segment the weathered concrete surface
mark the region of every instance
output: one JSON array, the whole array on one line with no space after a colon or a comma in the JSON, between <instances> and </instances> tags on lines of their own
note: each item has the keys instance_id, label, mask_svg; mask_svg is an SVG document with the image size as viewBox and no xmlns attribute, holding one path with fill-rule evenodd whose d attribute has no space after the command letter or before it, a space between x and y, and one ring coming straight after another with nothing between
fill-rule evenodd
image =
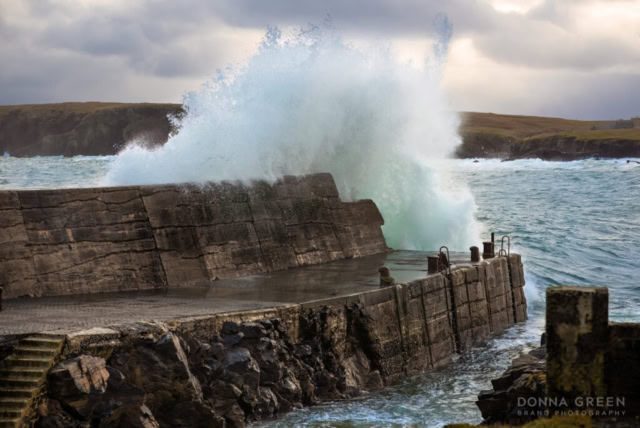
<instances>
[{"instance_id":1,"label":"weathered concrete surface","mask_svg":"<svg viewBox=\"0 0 640 428\"><path fill-rule=\"evenodd\" d=\"M388 265L399 282L405 283L426 276L426 253L402 251L344 260L265 274L258 274L247 277L230 278L212 282L206 287L194 288L172 288L160 290L145 290L133 292L106 293L21 299L11 299L4 302L4 309L0 314L0 336L59 330L68 331L135 321L167 321L180 318L277 307L311 301L327 299L378 289L378 268L382 264Z\"/></svg>"},{"instance_id":2,"label":"weathered concrete surface","mask_svg":"<svg viewBox=\"0 0 640 428\"><path fill-rule=\"evenodd\" d=\"M547 289L546 329L548 362L547 367L548 378L547 391L550 396L562 397L572 401L577 397L604 397L607 393L605 378L605 356L608 338L608 289L601 287L570 287L552 287Z\"/></svg>"},{"instance_id":3,"label":"weathered concrete surface","mask_svg":"<svg viewBox=\"0 0 640 428\"><path fill-rule=\"evenodd\" d=\"M346 296L379 289L378 267L384 264L390 268L397 283L410 284L410 294L382 294L375 299L405 299L401 307L407 306L407 313L402 315L412 317L421 316L421 306L428 317L429 336L433 341L431 352L436 363L451 346L451 328L447 331L444 324L454 322L449 312L455 303L465 308L461 313L468 314L467 286L474 310L473 315L476 323L485 327L477 331L475 338L481 341L489 331L498 332L507 327L506 323L490 327L490 317L494 310L504 314L507 310L507 299L493 301L493 310L484 288L495 289L495 275L491 275L482 282L475 281L473 272L493 272L493 268L505 262L497 258L472 265L461 258L467 258L467 254L452 253L453 262L461 266L462 278L470 278L462 287L456 302L451 301L451 289L444 275L427 276L426 256L433 253L396 251L359 258L340 260L329 263L246 277L230 278L209 283L208 287L192 288L173 288L157 290L19 299L11 299L4 302L4 309L0 314L0 338L43 331L65 332L127 322L146 321L167 321L190 317L277 307L314 301L324 302L328 299L344 300ZM468 330L468 323L460 317L460 330ZM381 330L389 328L385 322L381 322ZM397 332L389 331L391 341ZM470 341L465 344L465 349L472 345ZM501 283L503 294L506 285Z\"/></svg>"},{"instance_id":4,"label":"weathered concrete surface","mask_svg":"<svg viewBox=\"0 0 640 428\"><path fill-rule=\"evenodd\" d=\"M4 287L4 298L24 296L48 296L202 285L218 279L279 270L380 253L388 251L380 228L384 221L372 201L341 202L331 174L315 174L301 177L287 176L274 183L256 182L249 186L238 184L176 185L83 189L71 189L0 192L0 286Z\"/></svg>"}]
</instances>

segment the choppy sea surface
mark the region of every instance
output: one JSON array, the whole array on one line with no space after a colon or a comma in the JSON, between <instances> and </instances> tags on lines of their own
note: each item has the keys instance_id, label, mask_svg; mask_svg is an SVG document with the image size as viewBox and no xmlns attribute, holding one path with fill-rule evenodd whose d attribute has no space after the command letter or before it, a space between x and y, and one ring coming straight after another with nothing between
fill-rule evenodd
<instances>
[{"instance_id":1,"label":"choppy sea surface","mask_svg":"<svg viewBox=\"0 0 640 428\"><path fill-rule=\"evenodd\" d=\"M259 424L270 427L386 427L419 426L434 427L453 422L479 422L481 418L474 402L479 391L490 388L490 380L498 376L509 364L511 359L537 345L544 325L544 289L553 285L608 285L610 292L610 319L617 321L640 321L640 165L622 160L590 160L570 162L547 162L536 160L519 160L508 162L496 160L455 160L448 163L452 171L445 185L463 182L469 185L477 206L475 216L485 232L495 231L498 237L507 234L511 236L514 250L523 255L530 320L511 329L443 369L410 379L379 392L346 402L333 402L292 412L277 420ZM90 187L99 185L115 157L36 158L23 159L0 157L0 189Z\"/></svg>"}]
</instances>

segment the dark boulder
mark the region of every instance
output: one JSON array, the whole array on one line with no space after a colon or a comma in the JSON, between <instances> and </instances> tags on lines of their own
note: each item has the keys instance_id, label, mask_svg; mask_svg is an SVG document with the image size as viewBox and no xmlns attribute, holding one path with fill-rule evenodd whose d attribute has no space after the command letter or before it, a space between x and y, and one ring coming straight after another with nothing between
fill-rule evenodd
<instances>
[{"instance_id":1,"label":"dark boulder","mask_svg":"<svg viewBox=\"0 0 640 428\"><path fill-rule=\"evenodd\" d=\"M94 409L102 400L102 396L106 391L110 375L107 369L105 359L83 355L59 363L49 372L48 379L49 394L65 407L75 413L83 419L89 419L93 413Z\"/></svg>"}]
</instances>

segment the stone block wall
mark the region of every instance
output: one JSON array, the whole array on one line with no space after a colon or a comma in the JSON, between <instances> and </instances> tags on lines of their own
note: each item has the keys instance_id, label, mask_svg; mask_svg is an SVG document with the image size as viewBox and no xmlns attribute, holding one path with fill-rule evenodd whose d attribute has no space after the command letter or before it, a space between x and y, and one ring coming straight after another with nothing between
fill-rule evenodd
<instances>
[{"instance_id":1,"label":"stone block wall","mask_svg":"<svg viewBox=\"0 0 640 428\"><path fill-rule=\"evenodd\" d=\"M268 272L352 257L366 256L387 251L381 228L383 220L373 201L342 202L331 174L315 174L301 177L287 176L274 183L256 182L249 186L229 183L194 185L165 185L109 188L20 191L0 191L0 283L7 298L22 296L44 296L198 285L219 279L261 272Z\"/></svg>"},{"instance_id":2,"label":"stone block wall","mask_svg":"<svg viewBox=\"0 0 640 428\"><path fill-rule=\"evenodd\" d=\"M339 297L332 301L321 301L302 305L302 313L324 305L335 308L331 314L341 320L333 321L334 329L343 328L346 335L355 335L366 350L371 366L378 370L383 380L388 383L447 364L455 353L466 352L472 347L482 345L493 335L516 323L526 320L526 301L522 292L520 303L524 312L517 313L513 304L514 290L524 287L524 276L515 276L518 281L512 283L507 267L512 264L523 272L519 254L513 254L508 257L499 257L483 261L479 264L458 267L451 271L429 276L408 283L345 297ZM345 311L345 307L357 307L359 317L357 323L349 319L353 312ZM494 299L490 300L488 290L501 290ZM492 323L492 316L502 323Z\"/></svg>"}]
</instances>

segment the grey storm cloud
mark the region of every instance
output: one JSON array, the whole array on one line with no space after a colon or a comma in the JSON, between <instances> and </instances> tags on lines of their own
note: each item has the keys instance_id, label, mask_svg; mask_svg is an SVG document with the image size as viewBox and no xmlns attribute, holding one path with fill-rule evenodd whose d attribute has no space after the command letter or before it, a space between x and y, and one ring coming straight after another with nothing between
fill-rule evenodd
<instances>
[{"instance_id":1,"label":"grey storm cloud","mask_svg":"<svg viewBox=\"0 0 640 428\"><path fill-rule=\"evenodd\" d=\"M136 0L87 1L81 0L0 0L0 104L89 99L132 100L149 90L148 101L177 101L181 93L175 89L178 83L203 81L238 55L237 39L249 37L254 49L267 26L291 27L321 22L330 14L337 31L356 36L433 38L435 33L457 39L469 38L480 54L498 64L547 72L557 70L551 81L563 81L567 69L579 75L572 81L598 86L621 80L636 84L640 63L640 22L635 33L619 36L596 31L588 34L577 30L575 9L597 0L546 0L525 13L500 13L486 0L326 0L322 1L302 0ZM607 0L624 5L638 4L631 0ZM615 79L620 67L626 70ZM230 33L245 31L236 37Z\"/></svg>"},{"instance_id":2,"label":"grey storm cloud","mask_svg":"<svg viewBox=\"0 0 640 428\"><path fill-rule=\"evenodd\" d=\"M499 13L487 2L476 0L404 0L343 0L307 1L277 0L264 1L248 0L186 0L179 2L171 0L149 0L133 2L130 8L111 7L107 4L79 7L71 2L58 2L51 0L30 0L28 4L34 17L46 20L46 28L36 32L34 42L45 48L72 50L95 56L118 55L128 58L129 62L140 71L163 74L163 70L174 69L176 73L200 74L209 65L205 59L187 61L189 67L163 67L162 60L169 51L184 60L191 52L180 52L179 40L224 22L230 26L263 29L268 25L303 25L309 22L319 22L328 14L332 16L338 29L382 35L428 35L432 33L437 16L446 15L455 28L456 35L472 37L484 54L498 61L533 67L600 68L622 63L639 63L640 48L637 35L627 43L605 37L583 37L572 33L567 15L574 0L547 1L525 15ZM35 31L31 29L18 29L18 31Z\"/></svg>"},{"instance_id":3,"label":"grey storm cloud","mask_svg":"<svg viewBox=\"0 0 640 428\"><path fill-rule=\"evenodd\" d=\"M624 40L603 36L585 36L574 33L570 17L572 8L587 0L548 0L526 14L501 14L487 2L475 0L396 1L392 0L363 0L357 1L327 0L320 2L294 2L287 0L274 0L266 2L257 2L250 0L235 0L217 3L217 13L230 24L238 26L255 26L266 21L297 25L326 14L332 15L338 28L356 29L366 33L404 34L423 35L433 32L437 16L446 15L455 28L455 35L472 37L479 48L485 55L498 61L537 68L563 68L588 69L605 68L620 65L640 64L640 32Z\"/></svg>"}]
</instances>

